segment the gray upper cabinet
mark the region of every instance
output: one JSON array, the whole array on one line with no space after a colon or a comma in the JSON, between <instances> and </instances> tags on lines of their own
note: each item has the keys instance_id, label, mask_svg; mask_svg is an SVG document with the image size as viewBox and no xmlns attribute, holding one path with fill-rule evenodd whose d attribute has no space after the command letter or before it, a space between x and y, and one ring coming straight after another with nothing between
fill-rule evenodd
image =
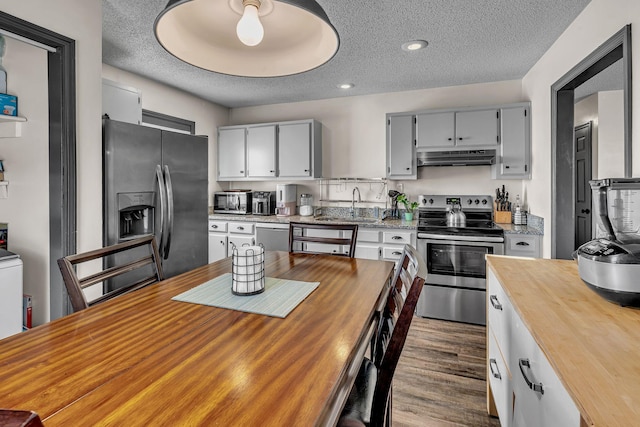
<instances>
[{"instance_id":1,"label":"gray upper cabinet","mask_svg":"<svg viewBox=\"0 0 640 427\"><path fill-rule=\"evenodd\" d=\"M311 119L306 120L224 127L219 127L218 152L219 181L283 179L307 179L320 178L322 173L322 136L321 123Z\"/></svg>"},{"instance_id":2,"label":"gray upper cabinet","mask_svg":"<svg viewBox=\"0 0 640 427\"><path fill-rule=\"evenodd\" d=\"M455 113L456 119L456 134L455 138L457 147L469 147L470 149L482 147L496 147L499 142L498 126L499 120L498 109L488 109L486 110L460 111Z\"/></svg>"},{"instance_id":3,"label":"gray upper cabinet","mask_svg":"<svg viewBox=\"0 0 640 427\"><path fill-rule=\"evenodd\" d=\"M275 124L261 126L251 126L247 127L247 176L251 178L255 178L276 177L276 132L277 128Z\"/></svg>"},{"instance_id":4,"label":"gray upper cabinet","mask_svg":"<svg viewBox=\"0 0 640 427\"><path fill-rule=\"evenodd\" d=\"M245 162L246 154L246 127L232 127L228 128L220 128L218 132L218 180L233 180L246 177L246 166Z\"/></svg>"},{"instance_id":5,"label":"gray upper cabinet","mask_svg":"<svg viewBox=\"0 0 640 427\"><path fill-rule=\"evenodd\" d=\"M411 114L387 114L387 145L386 149L387 153L387 179L417 179L417 163L415 146L414 127L415 117Z\"/></svg>"},{"instance_id":6,"label":"gray upper cabinet","mask_svg":"<svg viewBox=\"0 0 640 427\"><path fill-rule=\"evenodd\" d=\"M496 148L499 142L499 116L497 107L488 109L480 109L456 111L449 110L443 111L424 112L416 115L416 145L418 150L425 151L438 151L450 149L461 150L477 149L481 148L488 149Z\"/></svg>"},{"instance_id":7,"label":"gray upper cabinet","mask_svg":"<svg viewBox=\"0 0 640 427\"><path fill-rule=\"evenodd\" d=\"M313 120L308 120L303 122L279 123L278 146L278 176L284 178L317 178L322 177L321 124Z\"/></svg>"},{"instance_id":8,"label":"gray upper cabinet","mask_svg":"<svg viewBox=\"0 0 640 427\"><path fill-rule=\"evenodd\" d=\"M531 179L531 175L530 158L531 154L530 103L524 103L514 104L500 109L500 126L501 142L498 155L496 162L492 167L492 178L497 179Z\"/></svg>"},{"instance_id":9,"label":"gray upper cabinet","mask_svg":"<svg viewBox=\"0 0 640 427\"><path fill-rule=\"evenodd\" d=\"M416 142L417 148L449 148L455 146L455 112L442 112L440 113L428 113L416 115Z\"/></svg>"}]
</instances>

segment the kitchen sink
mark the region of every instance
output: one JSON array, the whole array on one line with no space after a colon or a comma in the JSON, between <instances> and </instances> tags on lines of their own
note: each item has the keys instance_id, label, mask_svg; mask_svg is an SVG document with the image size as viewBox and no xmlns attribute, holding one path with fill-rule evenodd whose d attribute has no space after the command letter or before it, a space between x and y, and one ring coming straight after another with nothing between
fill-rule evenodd
<instances>
[{"instance_id":1,"label":"kitchen sink","mask_svg":"<svg viewBox=\"0 0 640 427\"><path fill-rule=\"evenodd\" d=\"M325 216L315 217L315 221L327 221L344 222L367 223L376 223L380 220L373 218L357 218L335 217Z\"/></svg>"}]
</instances>

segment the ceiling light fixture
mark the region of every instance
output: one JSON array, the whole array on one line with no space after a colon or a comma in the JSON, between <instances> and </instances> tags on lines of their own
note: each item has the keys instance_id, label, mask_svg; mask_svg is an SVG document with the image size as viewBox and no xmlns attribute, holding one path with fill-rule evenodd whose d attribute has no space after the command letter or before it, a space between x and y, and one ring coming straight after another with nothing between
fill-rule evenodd
<instances>
[{"instance_id":1,"label":"ceiling light fixture","mask_svg":"<svg viewBox=\"0 0 640 427\"><path fill-rule=\"evenodd\" d=\"M256 46L261 42L264 36L264 29L259 19L258 12L261 4L260 0L243 0L244 12L236 27L236 33L241 42L248 46Z\"/></svg>"},{"instance_id":2,"label":"ceiling light fixture","mask_svg":"<svg viewBox=\"0 0 640 427\"><path fill-rule=\"evenodd\" d=\"M272 77L296 74L317 68L333 58L339 47L339 36L323 9L315 0L170 0L165 8L156 18L154 26L156 38L163 48L182 61L203 69L225 74L248 77Z\"/></svg>"},{"instance_id":3,"label":"ceiling light fixture","mask_svg":"<svg viewBox=\"0 0 640 427\"><path fill-rule=\"evenodd\" d=\"M428 46L428 42L424 40L413 40L402 44L402 49L406 51L414 51L418 50L423 49Z\"/></svg>"},{"instance_id":4,"label":"ceiling light fixture","mask_svg":"<svg viewBox=\"0 0 640 427\"><path fill-rule=\"evenodd\" d=\"M340 84L337 86L341 89L350 89L354 87L354 84L350 83L342 83L344 84Z\"/></svg>"}]
</instances>

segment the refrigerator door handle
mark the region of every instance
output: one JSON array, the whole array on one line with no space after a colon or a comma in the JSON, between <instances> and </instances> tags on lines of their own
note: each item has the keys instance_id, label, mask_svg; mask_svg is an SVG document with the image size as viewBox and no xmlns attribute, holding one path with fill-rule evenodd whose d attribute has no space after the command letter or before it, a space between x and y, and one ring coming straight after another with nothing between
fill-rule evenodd
<instances>
[{"instance_id":1,"label":"refrigerator door handle","mask_svg":"<svg viewBox=\"0 0 640 427\"><path fill-rule=\"evenodd\" d=\"M164 169L165 183L167 195L167 231L165 247L163 256L166 260L169 256L172 237L174 221L174 202L172 186L171 175L168 166L164 164Z\"/></svg>"},{"instance_id":2,"label":"refrigerator door handle","mask_svg":"<svg viewBox=\"0 0 640 427\"><path fill-rule=\"evenodd\" d=\"M165 183L161 167L160 165L156 165L156 176L158 183L160 203L160 230L156 234L158 246L159 253L162 259L164 252L164 247L163 242L165 235L164 231L165 225L165 213L166 209L165 192Z\"/></svg>"}]
</instances>

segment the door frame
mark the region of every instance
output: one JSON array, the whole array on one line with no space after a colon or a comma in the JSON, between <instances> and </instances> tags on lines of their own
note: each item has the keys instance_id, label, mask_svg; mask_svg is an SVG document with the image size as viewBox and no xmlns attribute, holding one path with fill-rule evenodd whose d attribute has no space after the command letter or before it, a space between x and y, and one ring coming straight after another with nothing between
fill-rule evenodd
<instances>
[{"instance_id":1,"label":"door frame","mask_svg":"<svg viewBox=\"0 0 640 427\"><path fill-rule=\"evenodd\" d=\"M75 40L69 38L24 20L0 11L0 28L23 37L55 48L57 52L48 52L49 159L49 182L50 260L49 264L50 278L50 320L66 315L70 310L66 290L57 263L57 259L76 252L77 218L76 206L77 202L76 178L76 81L75 58Z\"/></svg>"},{"instance_id":2,"label":"door frame","mask_svg":"<svg viewBox=\"0 0 640 427\"><path fill-rule=\"evenodd\" d=\"M623 63L624 143L624 177L632 177L632 101L632 92L631 24L628 24L601 45L551 86L551 160L552 166L551 189L551 258L556 258L559 254L565 257L573 251L569 246L574 240L573 236L575 228L575 195L573 147L574 119L574 89L620 59Z\"/></svg>"}]
</instances>

